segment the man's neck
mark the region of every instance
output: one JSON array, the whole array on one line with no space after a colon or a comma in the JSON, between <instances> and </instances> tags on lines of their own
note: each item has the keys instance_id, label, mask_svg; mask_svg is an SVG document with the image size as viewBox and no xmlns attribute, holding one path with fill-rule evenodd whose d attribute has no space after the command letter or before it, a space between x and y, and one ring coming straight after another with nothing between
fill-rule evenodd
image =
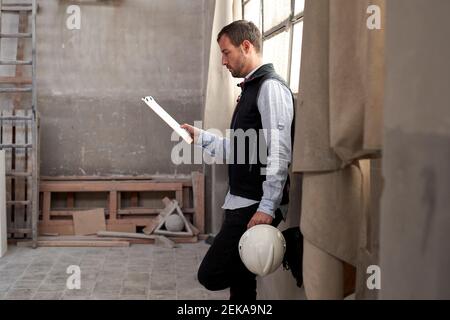
<instances>
[{"instance_id":1,"label":"man's neck","mask_svg":"<svg viewBox=\"0 0 450 320\"><path fill-rule=\"evenodd\" d=\"M258 59L254 63L253 62L249 68L249 71L248 71L246 76L244 77L247 79L258 69L263 65L262 59Z\"/></svg>"}]
</instances>

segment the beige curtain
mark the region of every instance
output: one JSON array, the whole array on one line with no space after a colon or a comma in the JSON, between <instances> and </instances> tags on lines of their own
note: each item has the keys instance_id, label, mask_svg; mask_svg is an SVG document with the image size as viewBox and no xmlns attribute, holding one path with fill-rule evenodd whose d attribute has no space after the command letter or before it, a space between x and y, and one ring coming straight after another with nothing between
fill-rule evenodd
<instances>
[{"instance_id":1,"label":"beige curtain","mask_svg":"<svg viewBox=\"0 0 450 320\"><path fill-rule=\"evenodd\" d=\"M217 43L217 35L224 26L235 20L241 19L242 12L241 7L241 0L216 0L213 27L211 38L211 42L207 86L204 112L203 123L205 129L213 128L221 130L224 134L230 124L232 113L236 103L236 99L239 94L239 88L236 86L239 80L232 77L227 69L222 66L220 50Z\"/></svg>"},{"instance_id":2,"label":"beige curtain","mask_svg":"<svg viewBox=\"0 0 450 320\"><path fill-rule=\"evenodd\" d=\"M304 28L299 99L297 107L293 167L294 172L304 172L301 220L301 229L306 239L319 248L342 260L355 266L357 259L357 253L364 235L364 216L369 175L369 166L360 164L360 159L378 157L381 149L381 121L384 81L384 24L380 30L368 30L366 22L370 15L367 11L369 5L378 5L384 14L384 0L348 0L344 1L324 0L307 0L305 6ZM380 19L384 23L384 15Z\"/></svg>"},{"instance_id":3,"label":"beige curtain","mask_svg":"<svg viewBox=\"0 0 450 320\"><path fill-rule=\"evenodd\" d=\"M335 170L341 167L342 162L330 146L329 114L329 0L305 1L305 11L300 82L296 114L295 137L293 156L293 171L302 172Z\"/></svg>"},{"instance_id":4,"label":"beige curtain","mask_svg":"<svg viewBox=\"0 0 450 320\"><path fill-rule=\"evenodd\" d=\"M293 169L301 172L334 170L344 167L357 159L377 156L381 148L382 102L384 95L384 72L384 24L381 30L369 30L366 25L366 21L369 16L367 9L371 3L381 7L381 21L384 22L385 0L357 0L341 1L319 0L305 2L305 12L301 75L297 111Z\"/></svg>"},{"instance_id":5,"label":"beige curtain","mask_svg":"<svg viewBox=\"0 0 450 320\"><path fill-rule=\"evenodd\" d=\"M374 151L381 148L381 109L383 96L384 81L379 80L383 79L384 65L384 30L371 30L366 26L369 15L367 11L370 5L377 5L381 9L380 14L381 22L384 22L384 0L352 0L348 1L329 1L330 10L329 59L330 135L330 145L346 166L355 159L375 156ZM365 144L371 148L366 149Z\"/></svg>"},{"instance_id":6,"label":"beige curtain","mask_svg":"<svg viewBox=\"0 0 450 320\"><path fill-rule=\"evenodd\" d=\"M223 135L229 127L232 115L240 89L236 85L240 81L231 77L229 72L221 63L221 53L217 43L217 35L224 26L235 20L241 19L241 0L216 0L210 44L210 55L208 69L208 75L203 120L203 129L210 129L212 128L220 130ZM226 165L214 164L205 169L210 187L210 202L209 215L207 218L211 231L215 233L219 231L223 220L223 211L221 208L223 201L228 190L228 175Z\"/></svg>"}]
</instances>

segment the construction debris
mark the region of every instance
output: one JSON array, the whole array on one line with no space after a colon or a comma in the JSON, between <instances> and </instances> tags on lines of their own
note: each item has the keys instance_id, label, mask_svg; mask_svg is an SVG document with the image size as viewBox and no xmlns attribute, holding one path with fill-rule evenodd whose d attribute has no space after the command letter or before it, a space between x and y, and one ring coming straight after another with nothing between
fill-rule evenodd
<instances>
[{"instance_id":1,"label":"construction debris","mask_svg":"<svg viewBox=\"0 0 450 320\"><path fill-rule=\"evenodd\" d=\"M138 233L117 232L109 231L99 231L98 233L97 231L97 236L102 237L109 237L124 238L143 239L155 239L155 236L142 234Z\"/></svg>"},{"instance_id":2,"label":"construction debris","mask_svg":"<svg viewBox=\"0 0 450 320\"><path fill-rule=\"evenodd\" d=\"M176 248L180 246L168 238L164 236L156 236L154 245L155 244L157 246L167 248Z\"/></svg>"},{"instance_id":3,"label":"construction debris","mask_svg":"<svg viewBox=\"0 0 450 320\"><path fill-rule=\"evenodd\" d=\"M103 207L98 209L79 211L73 212L73 217L74 235L90 235L95 234L99 231L106 231L105 213Z\"/></svg>"},{"instance_id":4,"label":"construction debris","mask_svg":"<svg viewBox=\"0 0 450 320\"><path fill-rule=\"evenodd\" d=\"M111 241L105 240L107 241L91 240L38 240L36 244L40 247L129 247L130 243L126 241ZM18 247L31 247L33 243L30 241L18 241L17 244Z\"/></svg>"},{"instance_id":5,"label":"construction debris","mask_svg":"<svg viewBox=\"0 0 450 320\"><path fill-rule=\"evenodd\" d=\"M169 200L166 198L162 200L166 205L165 209L161 213L161 220L160 222L153 232L153 233L157 235L180 236L193 236L194 234L190 226L190 223L183 214L176 200ZM161 228L165 225L166 219L173 214L178 215L182 221L184 225L184 231L170 231Z\"/></svg>"}]
</instances>

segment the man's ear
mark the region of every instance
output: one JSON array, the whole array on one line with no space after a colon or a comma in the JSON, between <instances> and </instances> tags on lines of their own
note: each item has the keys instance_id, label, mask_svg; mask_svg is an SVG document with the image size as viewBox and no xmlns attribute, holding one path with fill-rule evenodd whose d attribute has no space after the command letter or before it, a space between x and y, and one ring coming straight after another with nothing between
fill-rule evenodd
<instances>
[{"instance_id":1,"label":"man's ear","mask_svg":"<svg viewBox=\"0 0 450 320\"><path fill-rule=\"evenodd\" d=\"M253 46L251 42L247 40L244 40L241 45L245 53L249 53L252 46Z\"/></svg>"}]
</instances>

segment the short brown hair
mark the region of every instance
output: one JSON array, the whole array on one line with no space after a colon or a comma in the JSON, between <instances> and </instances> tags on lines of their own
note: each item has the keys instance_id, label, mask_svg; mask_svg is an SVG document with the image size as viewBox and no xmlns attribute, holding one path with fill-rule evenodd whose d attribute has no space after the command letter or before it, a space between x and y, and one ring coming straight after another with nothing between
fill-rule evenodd
<instances>
[{"instance_id":1,"label":"short brown hair","mask_svg":"<svg viewBox=\"0 0 450 320\"><path fill-rule=\"evenodd\" d=\"M217 37L218 42L223 35L228 36L232 44L237 47L241 45L244 40L248 40L251 44L252 43L258 53L261 51L261 47L262 39L261 33L255 24L251 22L244 20L239 20L233 22L222 29L219 33Z\"/></svg>"}]
</instances>

